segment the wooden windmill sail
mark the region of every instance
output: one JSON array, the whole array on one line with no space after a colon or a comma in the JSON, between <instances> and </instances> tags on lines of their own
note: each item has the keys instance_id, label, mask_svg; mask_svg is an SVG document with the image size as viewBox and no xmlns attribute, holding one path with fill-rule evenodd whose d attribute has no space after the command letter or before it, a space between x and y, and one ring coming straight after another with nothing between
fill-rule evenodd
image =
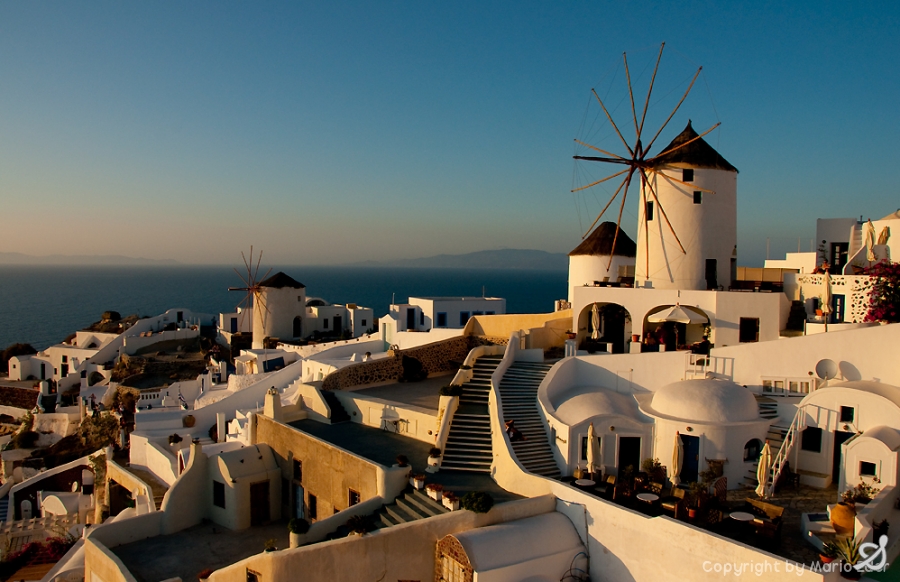
<instances>
[{"instance_id":1,"label":"wooden windmill sail","mask_svg":"<svg viewBox=\"0 0 900 582\"><path fill-rule=\"evenodd\" d=\"M591 91L616 135L626 151L620 155L576 139L576 143L603 155L595 156L574 155L574 159L610 164L619 169L610 175L572 190L578 192L618 178L620 182L607 203L581 238L587 237L616 199L621 194L613 246L619 235L626 200L633 182L640 182L639 194L644 208L651 202L655 203L659 216L665 224L681 255L686 254L685 246L661 203L657 184L661 181L671 184L679 184L700 192L712 192L695 184L689 184L674 177L671 172L663 175L663 170L674 169L672 165L687 148L696 148L700 143L705 144L701 138L718 127L719 122L700 134L691 131L687 138L674 141L656 153L651 153L657 140L689 95L702 69L698 68L677 104L659 128L647 139L649 132L645 125L665 43L660 47L640 116L638 116L628 63L627 55L622 53L635 137L631 145L614 120L610 111L595 89ZM644 249L649 247L650 230L647 224L647 214L642 211L638 231L638 241L643 243ZM649 253L644 253L644 277L649 279L650 267Z\"/></svg>"},{"instance_id":2,"label":"wooden windmill sail","mask_svg":"<svg viewBox=\"0 0 900 582\"><path fill-rule=\"evenodd\" d=\"M256 317L261 317L264 325L269 311L261 290L260 281L266 278L271 271L271 267L262 278L258 277L262 255L261 250L254 266L254 258L253 248L251 244L250 253L250 260L248 261L243 251L241 253L246 271L246 276L242 275L235 267L234 271L244 283L244 287L229 287L228 291L244 291L247 295L238 303L237 308L243 308L240 312L240 329L243 329L243 319L248 309L252 307Z\"/></svg>"}]
</instances>

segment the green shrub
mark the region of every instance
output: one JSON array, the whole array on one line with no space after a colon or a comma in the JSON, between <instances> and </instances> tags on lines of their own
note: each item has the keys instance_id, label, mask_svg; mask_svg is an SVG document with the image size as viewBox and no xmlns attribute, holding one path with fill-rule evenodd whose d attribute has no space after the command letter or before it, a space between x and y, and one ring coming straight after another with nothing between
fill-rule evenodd
<instances>
[{"instance_id":1,"label":"green shrub","mask_svg":"<svg viewBox=\"0 0 900 582\"><path fill-rule=\"evenodd\" d=\"M288 528L290 533L299 534L304 534L308 532L310 525L308 521L304 519L300 518L292 518L288 524Z\"/></svg>"},{"instance_id":2,"label":"green shrub","mask_svg":"<svg viewBox=\"0 0 900 582\"><path fill-rule=\"evenodd\" d=\"M462 396L462 386L454 385L448 385L440 388L440 396Z\"/></svg>"},{"instance_id":3,"label":"green shrub","mask_svg":"<svg viewBox=\"0 0 900 582\"><path fill-rule=\"evenodd\" d=\"M487 513L493 507L494 501L491 495L485 492L475 491L464 495L461 500L461 507L474 512L475 513Z\"/></svg>"},{"instance_id":4,"label":"green shrub","mask_svg":"<svg viewBox=\"0 0 900 582\"><path fill-rule=\"evenodd\" d=\"M347 528L352 532L362 534L364 534L371 531L372 527L371 523L367 516L359 516L353 516L349 518L346 524Z\"/></svg>"}]
</instances>

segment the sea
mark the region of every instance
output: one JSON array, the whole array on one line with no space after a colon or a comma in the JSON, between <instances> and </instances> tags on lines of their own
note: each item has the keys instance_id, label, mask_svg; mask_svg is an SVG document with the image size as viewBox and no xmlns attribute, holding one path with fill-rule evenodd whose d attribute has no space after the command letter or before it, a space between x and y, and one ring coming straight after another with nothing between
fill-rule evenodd
<instances>
[{"instance_id":1,"label":"sea","mask_svg":"<svg viewBox=\"0 0 900 582\"><path fill-rule=\"evenodd\" d=\"M15 342L28 343L40 350L62 341L66 336L99 320L104 311L116 311L123 315L154 316L174 307L212 314L235 312L236 306L246 297L244 292L228 291L228 287L244 287L243 281L231 266L136 266L132 267L64 266L15 266L0 266L0 350ZM376 317L386 314L391 302L403 303L411 296L485 296L506 298L508 313L537 313L553 311L554 301L567 297L567 273L563 271L476 269L450 269L309 266L281 266L272 268L271 273L282 271L306 285L307 297L320 297L331 303L352 303L373 308Z\"/></svg>"}]
</instances>

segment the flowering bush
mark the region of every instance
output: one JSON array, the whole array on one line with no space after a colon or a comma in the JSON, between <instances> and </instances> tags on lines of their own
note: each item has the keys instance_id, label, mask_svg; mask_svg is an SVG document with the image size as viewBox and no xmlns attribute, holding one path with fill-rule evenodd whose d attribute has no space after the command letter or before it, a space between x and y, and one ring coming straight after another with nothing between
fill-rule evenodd
<instances>
[{"instance_id":1,"label":"flowering bush","mask_svg":"<svg viewBox=\"0 0 900 582\"><path fill-rule=\"evenodd\" d=\"M873 284L870 293L870 299L869 310L865 318L865 322L884 322L893 323L900 322L900 263L894 263L887 261L883 261L865 270L866 274L873 277Z\"/></svg>"}]
</instances>

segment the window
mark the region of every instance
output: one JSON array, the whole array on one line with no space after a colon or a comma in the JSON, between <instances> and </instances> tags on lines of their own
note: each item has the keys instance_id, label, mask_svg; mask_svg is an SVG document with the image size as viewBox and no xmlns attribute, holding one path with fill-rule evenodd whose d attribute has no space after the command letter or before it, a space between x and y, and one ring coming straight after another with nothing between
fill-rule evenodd
<instances>
[{"instance_id":1,"label":"window","mask_svg":"<svg viewBox=\"0 0 900 582\"><path fill-rule=\"evenodd\" d=\"M853 423L855 416L855 408L851 407L841 406L840 409L840 422L845 423Z\"/></svg>"},{"instance_id":2,"label":"window","mask_svg":"<svg viewBox=\"0 0 900 582\"><path fill-rule=\"evenodd\" d=\"M213 481L213 505L221 508L225 508L225 486L223 482Z\"/></svg>"},{"instance_id":3,"label":"window","mask_svg":"<svg viewBox=\"0 0 900 582\"><path fill-rule=\"evenodd\" d=\"M303 301L303 297L302 295L298 295L297 298L298 302L302 302Z\"/></svg>"},{"instance_id":4,"label":"window","mask_svg":"<svg viewBox=\"0 0 900 582\"><path fill-rule=\"evenodd\" d=\"M328 318L324 318L323 321L323 329L328 329L329 327L329 322Z\"/></svg>"},{"instance_id":5,"label":"window","mask_svg":"<svg viewBox=\"0 0 900 582\"><path fill-rule=\"evenodd\" d=\"M495 315L495 311L487 311L486 310L485 315Z\"/></svg>"},{"instance_id":6,"label":"window","mask_svg":"<svg viewBox=\"0 0 900 582\"><path fill-rule=\"evenodd\" d=\"M62 355L61 363L67 363L68 361L68 357L66 355Z\"/></svg>"},{"instance_id":7,"label":"window","mask_svg":"<svg viewBox=\"0 0 900 582\"><path fill-rule=\"evenodd\" d=\"M683 174L682 181L687 182L692 182L694 179L694 170L692 169L683 169Z\"/></svg>"},{"instance_id":8,"label":"window","mask_svg":"<svg viewBox=\"0 0 900 582\"><path fill-rule=\"evenodd\" d=\"M701 204L702 202L702 191L694 191L693 194L693 203L697 205Z\"/></svg>"},{"instance_id":9,"label":"window","mask_svg":"<svg viewBox=\"0 0 900 582\"><path fill-rule=\"evenodd\" d=\"M473 317L476 316L481 316L485 314L481 311L473 311L472 313Z\"/></svg>"},{"instance_id":10,"label":"window","mask_svg":"<svg viewBox=\"0 0 900 582\"><path fill-rule=\"evenodd\" d=\"M875 477L877 476L876 465L875 463L861 461L859 471L860 476L866 476Z\"/></svg>"},{"instance_id":11,"label":"window","mask_svg":"<svg viewBox=\"0 0 900 582\"><path fill-rule=\"evenodd\" d=\"M464 312L460 312L459 322L460 326L465 326L467 322L470 318L470 312L466 311L462 311Z\"/></svg>"},{"instance_id":12,"label":"window","mask_svg":"<svg viewBox=\"0 0 900 582\"><path fill-rule=\"evenodd\" d=\"M250 569L246 569L246 582L261 582L262 577L260 573Z\"/></svg>"},{"instance_id":13,"label":"window","mask_svg":"<svg viewBox=\"0 0 900 582\"><path fill-rule=\"evenodd\" d=\"M293 463L293 480L300 482L302 481L302 461L294 458Z\"/></svg>"},{"instance_id":14,"label":"window","mask_svg":"<svg viewBox=\"0 0 900 582\"><path fill-rule=\"evenodd\" d=\"M581 439L581 460L587 461L588 452L588 437L584 435ZM601 437L596 437L598 445L598 451L601 441Z\"/></svg>"},{"instance_id":15,"label":"window","mask_svg":"<svg viewBox=\"0 0 900 582\"><path fill-rule=\"evenodd\" d=\"M309 519L313 520L317 519L317 499L315 495L309 493L307 504Z\"/></svg>"},{"instance_id":16,"label":"window","mask_svg":"<svg viewBox=\"0 0 900 582\"><path fill-rule=\"evenodd\" d=\"M814 427L808 427L801 432L801 450L811 452L820 453L822 444L822 429Z\"/></svg>"},{"instance_id":17,"label":"window","mask_svg":"<svg viewBox=\"0 0 900 582\"><path fill-rule=\"evenodd\" d=\"M367 321L366 319L362 319L361 321L361 325L362 327L366 327L367 323Z\"/></svg>"},{"instance_id":18,"label":"window","mask_svg":"<svg viewBox=\"0 0 900 582\"><path fill-rule=\"evenodd\" d=\"M739 339L740 343L759 342L759 318L747 318L741 317L739 324Z\"/></svg>"},{"instance_id":19,"label":"window","mask_svg":"<svg viewBox=\"0 0 900 582\"><path fill-rule=\"evenodd\" d=\"M652 201L647 201L646 204L645 216L647 221L652 221L653 219L653 210L654 210Z\"/></svg>"},{"instance_id":20,"label":"window","mask_svg":"<svg viewBox=\"0 0 900 582\"><path fill-rule=\"evenodd\" d=\"M755 462L760 456L763 445L759 439L753 439L745 443L743 459L746 462Z\"/></svg>"},{"instance_id":21,"label":"window","mask_svg":"<svg viewBox=\"0 0 900 582\"><path fill-rule=\"evenodd\" d=\"M359 503L360 503L360 493L349 488L348 501L348 507L351 507Z\"/></svg>"},{"instance_id":22,"label":"window","mask_svg":"<svg viewBox=\"0 0 900 582\"><path fill-rule=\"evenodd\" d=\"M436 327L444 328L447 327L447 312L438 312L436 315Z\"/></svg>"}]
</instances>

